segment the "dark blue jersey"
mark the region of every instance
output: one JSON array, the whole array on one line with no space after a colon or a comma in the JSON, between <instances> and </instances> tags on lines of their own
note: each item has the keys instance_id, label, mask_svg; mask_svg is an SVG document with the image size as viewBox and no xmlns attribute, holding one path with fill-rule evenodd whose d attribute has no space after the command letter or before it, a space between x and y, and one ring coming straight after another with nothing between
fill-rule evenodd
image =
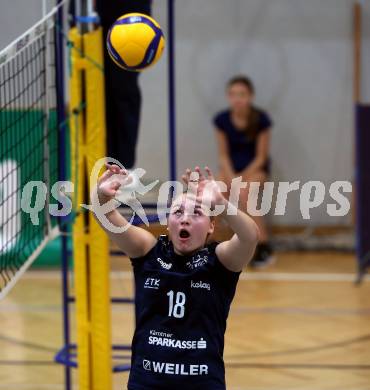
<instances>
[{"instance_id":1,"label":"dark blue jersey","mask_svg":"<svg viewBox=\"0 0 370 390\"><path fill-rule=\"evenodd\" d=\"M250 140L245 132L235 127L231 119L231 114L230 110L220 112L214 117L213 122L216 128L225 134L227 141L229 151L229 155L234 169L237 173L243 170L252 162L256 155L257 139L259 134L271 128L272 122L267 113L259 109L254 108L258 113L258 119L256 137ZM269 162L268 160L263 169L269 174Z\"/></svg>"},{"instance_id":2,"label":"dark blue jersey","mask_svg":"<svg viewBox=\"0 0 370 390\"><path fill-rule=\"evenodd\" d=\"M160 236L154 248L144 257L132 259L135 281L136 328L132 343L132 351L131 370L128 385L128 390L189 390L225 390L225 372L223 359L224 339L227 318L240 273L232 272L225 268L215 254L216 243L210 244L191 256L181 256L176 254L167 236Z\"/></svg>"}]
</instances>

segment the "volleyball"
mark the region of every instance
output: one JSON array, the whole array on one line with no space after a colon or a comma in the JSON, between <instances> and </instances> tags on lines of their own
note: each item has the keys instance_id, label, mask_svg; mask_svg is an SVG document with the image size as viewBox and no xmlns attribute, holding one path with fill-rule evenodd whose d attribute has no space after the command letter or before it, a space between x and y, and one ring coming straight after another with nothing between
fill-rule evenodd
<instances>
[{"instance_id":1,"label":"volleyball","mask_svg":"<svg viewBox=\"0 0 370 390\"><path fill-rule=\"evenodd\" d=\"M147 15L140 13L130 13L122 16L115 21L108 32L107 39L107 46L108 52L113 61L120 67L126 70L133 71L141 71L156 63L162 55L165 43L163 33L159 24L152 18Z\"/></svg>"}]
</instances>

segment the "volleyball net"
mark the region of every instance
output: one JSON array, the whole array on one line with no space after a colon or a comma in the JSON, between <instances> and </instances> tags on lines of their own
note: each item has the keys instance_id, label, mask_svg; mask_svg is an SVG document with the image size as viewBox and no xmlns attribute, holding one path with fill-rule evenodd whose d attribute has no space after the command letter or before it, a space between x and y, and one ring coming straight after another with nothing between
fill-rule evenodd
<instances>
[{"instance_id":1,"label":"volleyball net","mask_svg":"<svg viewBox=\"0 0 370 390\"><path fill-rule=\"evenodd\" d=\"M66 387L70 388L70 368L79 366L79 389L111 389L112 379L109 280L109 240L91 214L86 213L81 204L89 204L90 174L96 161L106 156L105 139L104 74L102 29L95 26L84 34L75 27L70 29L64 25L66 0L62 1L40 21L0 52L0 295L0 299L5 297L50 241L61 235L61 257L63 281L64 345L54 360L66 366ZM69 304L73 300L76 314L76 340L74 344L69 336ZM73 258L74 297L68 290L70 265ZM66 170L69 166L72 187L66 188ZM68 235L73 243L71 252L65 244ZM64 98L63 88L68 88L69 99ZM63 55L66 55L68 66L64 66Z\"/></svg>"},{"instance_id":2,"label":"volleyball net","mask_svg":"<svg viewBox=\"0 0 370 390\"><path fill-rule=\"evenodd\" d=\"M56 84L56 65L55 58L57 18L58 8L55 8L41 20L0 52L0 225L0 299L6 294L37 257L47 243L58 235L57 219L49 213L51 187L58 179L58 158L59 160Z\"/></svg>"}]
</instances>

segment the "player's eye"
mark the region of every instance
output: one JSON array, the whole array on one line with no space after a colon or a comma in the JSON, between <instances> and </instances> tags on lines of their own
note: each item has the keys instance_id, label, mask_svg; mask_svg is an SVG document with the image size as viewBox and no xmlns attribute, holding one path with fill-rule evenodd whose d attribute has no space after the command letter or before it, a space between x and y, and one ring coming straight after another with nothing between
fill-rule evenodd
<instances>
[{"instance_id":1,"label":"player's eye","mask_svg":"<svg viewBox=\"0 0 370 390\"><path fill-rule=\"evenodd\" d=\"M182 210L180 209L178 209L174 211L173 214L178 216L182 214Z\"/></svg>"},{"instance_id":2,"label":"player's eye","mask_svg":"<svg viewBox=\"0 0 370 390\"><path fill-rule=\"evenodd\" d=\"M200 216L204 215L204 210L202 208L198 207L196 209L195 207L194 213L195 215Z\"/></svg>"}]
</instances>

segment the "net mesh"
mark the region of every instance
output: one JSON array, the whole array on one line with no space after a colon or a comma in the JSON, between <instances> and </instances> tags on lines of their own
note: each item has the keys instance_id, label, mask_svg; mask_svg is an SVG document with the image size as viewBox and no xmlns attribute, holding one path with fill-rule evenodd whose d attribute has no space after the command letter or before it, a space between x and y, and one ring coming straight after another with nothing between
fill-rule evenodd
<instances>
[{"instance_id":1,"label":"net mesh","mask_svg":"<svg viewBox=\"0 0 370 390\"><path fill-rule=\"evenodd\" d=\"M57 234L57 219L50 216L48 208L50 186L57 181L58 169L58 131L56 110L55 65L55 24L56 12L52 12L45 18L0 53L0 222L0 298L4 295L36 257L46 243ZM30 182L37 182L38 190L30 191ZM31 218L31 209L36 214ZM47 193L43 203L43 193ZM43 207L39 209L40 200Z\"/></svg>"}]
</instances>

